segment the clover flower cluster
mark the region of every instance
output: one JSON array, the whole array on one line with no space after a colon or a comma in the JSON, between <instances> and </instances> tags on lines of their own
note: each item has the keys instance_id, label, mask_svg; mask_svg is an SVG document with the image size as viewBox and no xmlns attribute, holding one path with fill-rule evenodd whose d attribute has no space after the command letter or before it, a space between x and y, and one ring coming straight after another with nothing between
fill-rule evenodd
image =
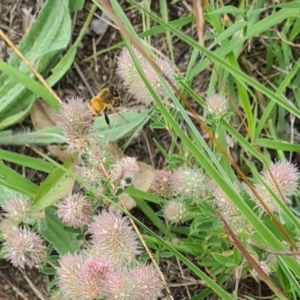
<instances>
[{"instance_id":1,"label":"clover flower cluster","mask_svg":"<svg viewBox=\"0 0 300 300\"><path fill-rule=\"evenodd\" d=\"M119 211L115 213L102 210L97 216L92 215L91 203L85 200L82 194L69 194L62 200L56 214L66 223L71 226L80 227L87 225L91 240L87 247L78 254L67 254L62 256L59 261L60 265L57 269L59 294L62 299L83 299L90 300L98 298L115 299L152 300L162 296L162 290L163 286L158 273L151 265L142 265L138 263L137 257L141 252L135 235L127 217L123 217ZM31 207L28 199L22 197L12 199L6 203L6 218L0 228L5 231L4 238L4 258L10 261L14 266L22 268L29 267L37 267L46 260L46 247L40 237L30 229L18 227L20 221L24 225L26 220L30 220Z\"/></svg>"},{"instance_id":2,"label":"clover flower cluster","mask_svg":"<svg viewBox=\"0 0 300 300\"><path fill-rule=\"evenodd\" d=\"M92 187L102 191L102 181L110 179L114 184L117 184L121 189L130 184L134 175L138 172L139 168L138 164L135 158L131 157L124 157L113 164L111 162L112 160L107 153L107 146L102 144L99 140L93 133L93 117L83 99L74 97L69 99L64 103L62 103L60 111L57 118L59 124L62 128L66 139L69 144L69 151L73 153L79 153L79 157L77 162L76 171L80 178L89 183ZM106 171L105 166L110 170L110 172Z\"/></svg>"},{"instance_id":3,"label":"clover flower cluster","mask_svg":"<svg viewBox=\"0 0 300 300\"><path fill-rule=\"evenodd\" d=\"M186 166L182 166L177 170L173 172L165 170L161 170L157 172L152 182L150 190L153 194L168 200L163 209L165 221L172 223L180 223L187 217L188 213L185 200L190 199L195 203L204 198L209 191L209 187L208 180L201 168L194 167L192 168Z\"/></svg>"},{"instance_id":4,"label":"clover flower cluster","mask_svg":"<svg viewBox=\"0 0 300 300\"><path fill-rule=\"evenodd\" d=\"M231 228L236 234L242 233L246 231L251 232L252 228L251 227L248 223L247 221L234 204L225 193L221 188L215 185L213 193L214 199L214 204L217 210L223 217ZM234 185L234 189L239 193L243 192L242 191L241 187L239 186L237 182L235 182Z\"/></svg>"},{"instance_id":5,"label":"clover flower cluster","mask_svg":"<svg viewBox=\"0 0 300 300\"><path fill-rule=\"evenodd\" d=\"M173 172L164 170L161 170L157 172L152 182L151 189L154 194L160 197L169 198L177 196L181 196L183 198L187 198L196 200L202 197L207 191L208 185L207 177L206 177L201 168L194 167L192 168L186 166L182 166L177 170Z\"/></svg>"},{"instance_id":6,"label":"clover flower cluster","mask_svg":"<svg viewBox=\"0 0 300 300\"><path fill-rule=\"evenodd\" d=\"M71 227L80 228L91 223L92 219L92 202L85 199L83 194L79 193L73 194L69 193L68 195L64 197L58 204L57 216L61 219L63 223Z\"/></svg>"},{"instance_id":7,"label":"clover flower cluster","mask_svg":"<svg viewBox=\"0 0 300 300\"><path fill-rule=\"evenodd\" d=\"M239 233L245 231L246 225L248 230L250 229L244 217L239 212L224 192L210 181L201 168L182 166L179 169L173 172L166 170L162 170L157 172L152 182L150 190L153 194L166 199L163 209L164 219L169 223L174 224L184 222L188 217L192 216L192 212L189 212L189 205L187 200L191 200L195 204L199 203L203 200L213 197L215 207L223 216L235 232ZM235 185L235 189L240 192L242 191L236 183Z\"/></svg>"},{"instance_id":8,"label":"clover flower cluster","mask_svg":"<svg viewBox=\"0 0 300 300\"><path fill-rule=\"evenodd\" d=\"M123 188L128 185L131 184L126 181L128 180L132 180L135 174L139 171L139 167L135 157L124 157L123 158L115 163L115 164L111 165L110 172L110 176L112 181L117 183Z\"/></svg>"},{"instance_id":9,"label":"clover flower cluster","mask_svg":"<svg viewBox=\"0 0 300 300\"><path fill-rule=\"evenodd\" d=\"M153 98L141 77L127 48L123 48L120 54L117 59L117 72L123 81L124 86L126 87L127 91L136 97L136 98L147 106L151 105L153 101ZM145 74L147 78L155 90L155 92L159 95L164 99L167 98L167 94L155 72L151 65L137 49L133 48L133 52L138 62L139 66L138 66ZM175 85L174 70L170 62L166 59L156 59L155 62L160 68L166 77Z\"/></svg>"},{"instance_id":10,"label":"clover flower cluster","mask_svg":"<svg viewBox=\"0 0 300 300\"><path fill-rule=\"evenodd\" d=\"M30 268L37 266L42 263L46 256L46 248L41 238L34 232L27 228L28 224L33 218L33 212L29 198L22 196L14 196L6 201L2 208L5 210L5 219L1 222L0 227L4 240L3 244L4 248L4 258L12 263L16 267L25 268L26 266Z\"/></svg>"},{"instance_id":11,"label":"clover flower cluster","mask_svg":"<svg viewBox=\"0 0 300 300\"><path fill-rule=\"evenodd\" d=\"M274 264L274 262L272 260L268 259L265 261L261 261L255 256L253 256L254 259L259 266L266 275L269 276L272 271L271 268ZM255 280L259 281L259 275L255 269L253 268L250 274Z\"/></svg>"},{"instance_id":12,"label":"clover flower cluster","mask_svg":"<svg viewBox=\"0 0 300 300\"><path fill-rule=\"evenodd\" d=\"M207 100L207 107L208 113L218 120L220 118L228 111L229 107L229 102L227 98L226 97L216 93L213 93Z\"/></svg>"},{"instance_id":13,"label":"clover flower cluster","mask_svg":"<svg viewBox=\"0 0 300 300\"><path fill-rule=\"evenodd\" d=\"M57 123L63 130L65 138L69 145L68 151L72 153L81 151L83 146L86 142L93 129L93 117L92 113L88 108L83 98L77 97L69 97L66 102L61 103L60 109L57 118Z\"/></svg>"},{"instance_id":14,"label":"clover flower cluster","mask_svg":"<svg viewBox=\"0 0 300 300\"><path fill-rule=\"evenodd\" d=\"M120 212L115 213L104 211L97 215L93 215L93 203L87 200L82 193L66 195L58 204L57 216L68 226L83 229L88 228L88 233L91 237L88 246L78 254L66 254L60 258L60 267L57 268L59 293L63 299L94 299L98 298L113 299L143 299L148 300L157 298L161 296L162 284L156 271L152 266L139 265L136 258L140 251L139 246L128 219L122 216ZM79 176L93 187L105 193L104 188L113 187L113 192L118 188L123 188L131 184L133 178L140 169L135 158L131 157L124 157L112 163L106 152L106 148L93 134L90 119L90 115L82 101L75 102L71 99L63 106L58 117L70 147L68 150L79 153L76 171ZM71 112L67 109L68 105L71 105ZM103 181L112 183L104 185Z\"/></svg>"},{"instance_id":15,"label":"clover flower cluster","mask_svg":"<svg viewBox=\"0 0 300 300\"><path fill-rule=\"evenodd\" d=\"M136 257L140 252L138 242L127 217L123 217L120 212L115 213L106 211L103 211L95 217L89 226L89 232L92 238L90 245L79 254L67 254L61 257L59 261L60 265L57 269L59 289L63 299L76 299L91 300L97 298L103 298L107 300L120 299L141 300L152 300L162 296L162 283L156 270L150 265L141 265L137 262Z\"/></svg>"},{"instance_id":16,"label":"clover flower cluster","mask_svg":"<svg viewBox=\"0 0 300 300\"><path fill-rule=\"evenodd\" d=\"M254 186L258 194L268 208L273 212L280 213L280 207L269 190L270 189L279 199L281 201L286 204L291 203L288 197L294 194L298 187L300 175L299 171L296 166L286 161L271 163L268 169L262 173L262 177L265 183L265 185L259 183ZM253 199L257 204L257 205L263 212L265 209L260 201L253 194Z\"/></svg>"}]
</instances>

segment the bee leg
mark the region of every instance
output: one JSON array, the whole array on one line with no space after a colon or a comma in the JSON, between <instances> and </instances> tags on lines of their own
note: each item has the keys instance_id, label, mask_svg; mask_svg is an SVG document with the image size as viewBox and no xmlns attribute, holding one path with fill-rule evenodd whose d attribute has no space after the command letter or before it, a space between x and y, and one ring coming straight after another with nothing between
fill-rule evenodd
<instances>
[{"instance_id":1,"label":"bee leg","mask_svg":"<svg viewBox=\"0 0 300 300\"><path fill-rule=\"evenodd\" d=\"M104 114L105 120L109 127L110 127L110 121L107 115L107 108L104 109Z\"/></svg>"},{"instance_id":2,"label":"bee leg","mask_svg":"<svg viewBox=\"0 0 300 300\"><path fill-rule=\"evenodd\" d=\"M117 107L118 107L122 104L121 103L120 99L116 99L115 102L114 106Z\"/></svg>"}]
</instances>

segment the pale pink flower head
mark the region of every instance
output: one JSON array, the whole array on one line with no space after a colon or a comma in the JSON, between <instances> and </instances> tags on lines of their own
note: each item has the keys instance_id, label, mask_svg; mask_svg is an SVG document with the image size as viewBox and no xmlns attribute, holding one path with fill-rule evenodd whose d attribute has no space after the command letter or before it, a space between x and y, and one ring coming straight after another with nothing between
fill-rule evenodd
<instances>
[{"instance_id":1,"label":"pale pink flower head","mask_svg":"<svg viewBox=\"0 0 300 300\"><path fill-rule=\"evenodd\" d=\"M208 181L201 168L194 167L192 168L184 166L174 172L171 178L171 186L174 195L178 196L179 195L185 198L189 198L195 200L200 199L203 195L205 191L206 193L208 186Z\"/></svg>"},{"instance_id":2,"label":"pale pink flower head","mask_svg":"<svg viewBox=\"0 0 300 300\"><path fill-rule=\"evenodd\" d=\"M256 184L255 187L255 189L258 194L263 202L268 208L270 211L278 213L280 212L280 207L277 202L273 199L273 197L267 189L266 187L261 184ZM252 196L257 205L260 209L261 211L265 211L265 209L257 197L253 194ZM280 200L281 198L278 194L279 198ZM286 197L285 200L287 199Z\"/></svg>"},{"instance_id":3,"label":"pale pink flower head","mask_svg":"<svg viewBox=\"0 0 300 300\"><path fill-rule=\"evenodd\" d=\"M65 137L70 146L69 147L69 151L78 151L82 149L83 145L87 141L87 136L91 133L93 124L93 117L92 113L88 108L86 104L82 98L73 96L75 97L68 98L67 101L62 103L57 117L57 121L58 125L62 127Z\"/></svg>"},{"instance_id":4,"label":"pale pink flower head","mask_svg":"<svg viewBox=\"0 0 300 300\"><path fill-rule=\"evenodd\" d=\"M213 193L214 199L214 203L218 210L219 211L225 216L231 216L239 214L239 212L238 210L233 203L228 197L224 191L216 185L215 184ZM239 193L242 191L241 190L240 186L236 183L234 183L234 187L237 192Z\"/></svg>"},{"instance_id":5,"label":"pale pink flower head","mask_svg":"<svg viewBox=\"0 0 300 300\"><path fill-rule=\"evenodd\" d=\"M286 161L273 163L269 166L269 170L267 170L262 173L265 183L267 187L262 184L256 184L255 188L260 197L269 210L273 212L280 213L281 209L279 205L274 198L274 196L269 192L268 188L272 190L272 191L283 203L287 204L291 201L287 198L294 194L296 189L298 188L298 182L300 174L297 168L292 164ZM253 199L257 204L263 212L265 210L263 206L254 194Z\"/></svg>"},{"instance_id":6,"label":"pale pink flower head","mask_svg":"<svg viewBox=\"0 0 300 300\"><path fill-rule=\"evenodd\" d=\"M99 168L99 164L102 163L106 163L108 159L108 156L106 147L97 139L93 136L90 136L88 141L89 142L85 144L84 150L85 158L88 166L97 167Z\"/></svg>"},{"instance_id":7,"label":"pale pink flower head","mask_svg":"<svg viewBox=\"0 0 300 300\"><path fill-rule=\"evenodd\" d=\"M38 266L46 257L46 248L43 244L43 240L35 233L28 230L24 228L19 228L12 231L6 235L6 239L3 244L5 248L5 253L4 258L8 260L16 267L25 268L27 265L30 269L34 266Z\"/></svg>"},{"instance_id":8,"label":"pale pink flower head","mask_svg":"<svg viewBox=\"0 0 300 300\"><path fill-rule=\"evenodd\" d=\"M213 115L215 118L219 118L227 112L229 108L229 102L227 98L226 97L216 93L213 93L207 100L207 107L209 114Z\"/></svg>"},{"instance_id":9,"label":"pale pink flower head","mask_svg":"<svg viewBox=\"0 0 300 300\"><path fill-rule=\"evenodd\" d=\"M93 243L100 253L103 253L104 256L109 258L112 263L121 265L126 264L130 262L134 259L136 255L140 253L136 237L134 233L127 217L123 217L119 211L115 213L109 212L103 210L101 213L94 217L94 221L89 225L89 230L92 235Z\"/></svg>"},{"instance_id":10,"label":"pale pink flower head","mask_svg":"<svg viewBox=\"0 0 300 300\"><path fill-rule=\"evenodd\" d=\"M129 52L125 47L121 51L117 61L118 65L117 68L117 72L123 81L124 86L127 88L128 92L135 96L138 100L142 102L147 106L151 105L153 101L152 97L145 84L138 72L133 61ZM144 72L147 78L155 90L157 94L164 98L167 98L167 94L160 82L155 72L151 66L148 62L142 55L139 51L134 48L133 47L133 51L139 63L140 67ZM174 70L170 62L166 59L158 59L154 61L160 68L169 80L174 84L175 84Z\"/></svg>"},{"instance_id":11,"label":"pale pink flower head","mask_svg":"<svg viewBox=\"0 0 300 300\"><path fill-rule=\"evenodd\" d=\"M257 263L266 275L269 276L271 272L270 263L271 262L265 261L259 261L257 257L253 256L254 260L255 259ZM253 268L251 272L251 275L254 279L259 280L259 275L255 269Z\"/></svg>"},{"instance_id":12,"label":"pale pink flower head","mask_svg":"<svg viewBox=\"0 0 300 300\"><path fill-rule=\"evenodd\" d=\"M4 238L6 238L7 235L11 232L18 229L18 225L17 225L9 219L5 219L1 221L0 226L0 230Z\"/></svg>"},{"instance_id":13,"label":"pale pink flower head","mask_svg":"<svg viewBox=\"0 0 300 300\"><path fill-rule=\"evenodd\" d=\"M64 299L79 299L82 295L81 290L82 286L80 284L80 274L83 263L83 258L81 255L71 254L62 255L59 262L60 266L61 267L57 267L58 283L59 289Z\"/></svg>"},{"instance_id":14,"label":"pale pink flower head","mask_svg":"<svg viewBox=\"0 0 300 300\"><path fill-rule=\"evenodd\" d=\"M164 217L167 222L176 224L177 223L183 222L184 220L187 216L188 212L184 201L180 199L173 199L167 201L163 209Z\"/></svg>"},{"instance_id":15,"label":"pale pink flower head","mask_svg":"<svg viewBox=\"0 0 300 300\"><path fill-rule=\"evenodd\" d=\"M30 220L32 216L32 209L30 201L30 199L26 197L20 196L16 196L12 198L8 200L7 200L3 206L3 208L6 212L5 217L13 223L17 225L23 223L28 223Z\"/></svg>"},{"instance_id":16,"label":"pale pink flower head","mask_svg":"<svg viewBox=\"0 0 300 300\"><path fill-rule=\"evenodd\" d=\"M284 197L287 197L293 195L295 191L298 187L298 183L300 176L299 170L295 166L289 162L285 161L279 162L273 163L269 166L269 171L267 170L262 174L266 183L276 194L280 194L278 192L278 188Z\"/></svg>"},{"instance_id":17,"label":"pale pink flower head","mask_svg":"<svg viewBox=\"0 0 300 300\"><path fill-rule=\"evenodd\" d=\"M54 291L53 294L50 295L50 299L48 300L64 300L63 296L57 291Z\"/></svg>"},{"instance_id":18,"label":"pale pink flower head","mask_svg":"<svg viewBox=\"0 0 300 300\"><path fill-rule=\"evenodd\" d=\"M162 282L158 272L150 265L140 265L130 271L130 276L135 284L136 287L137 299L144 300L152 300L162 296L163 283Z\"/></svg>"},{"instance_id":19,"label":"pale pink flower head","mask_svg":"<svg viewBox=\"0 0 300 300\"><path fill-rule=\"evenodd\" d=\"M105 292L104 287L107 278L111 271L112 271L111 266L108 262L103 259L99 258L88 258L83 264L80 271L79 276L79 280L81 288L81 298L79 299L86 300L91 300L103 296L104 292Z\"/></svg>"},{"instance_id":20,"label":"pale pink flower head","mask_svg":"<svg viewBox=\"0 0 300 300\"><path fill-rule=\"evenodd\" d=\"M127 269L123 268L118 268L113 272L111 272L106 280L105 285L105 292L106 300L140 300L137 296L137 290L136 283Z\"/></svg>"},{"instance_id":21,"label":"pale pink flower head","mask_svg":"<svg viewBox=\"0 0 300 300\"><path fill-rule=\"evenodd\" d=\"M58 204L57 216L62 220L62 222L71 227L78 228L88 224L92 221L92 202L85 200L83 194L80 193L76 194L70 194L64 197Z\"/></svg>"},{"instance_id":22,"label":"pale pink flower head","mask_svg":"<svg viewBox=\"0 0 300 300\"><path fill-rule=\"evenodd\" d=\"M246 232L251 235L252 229L252 228L245 218L244 217L239 211L234 204L228 197L222 189L215 185L214 191L213 193L214 199L214 203L218 212L222 215L228 224L235 233L238 234ZM241 188L235 181L234 186L235 190L239 193L243 192Z\"/></svg>"},{"instance_id":23,"label":"pale pink flower head","mask_svg":"<svg viewBox=\"0 0 300 300\"><path fill-rule=\"evenodd\" d=\"M253 228L241 213L239 213L235 215L231 215L227 216L223 215L221 211L220 212L221 214L225 219L227 223L233 231L234 233L238 235L240 234L251 236L254 232Z\"/></svg>"},{"instance_id":24,"label":"pale pink flower head","mask_svg":"<svg viewBox=\"0 0 300 300\"><path fill-rule=\"evenodd\" d=\"M157 196L165 198L169 198L173 196L173 190L171 180L172 176L172 172L164 170L161 170L157 171L153 180L150 188L152 193Z\"/></svg>"},{"instance_id":25,"label":"pale pink flower head","mask_svg":"<svg viewBox=\"0 0 300 300\"><path fill-rule=\"evenodd\" d=\"M125 181L129 179L132 180L135 174L139 171L139 167L135 157L123 157L122 159L115 164L114 163L111 167L110 173L112 181L116 181L120 183L121 187L125 187L129 184Z\"/></svg>"},{"instance_id":26,"label":"pale pink flower head","mask_svg":"<svg viewBox=\"0 0 300 300\"><path fill-rule=\"evenodd\" d=\"M104 177L103 178L103 173L99 168L99 164L98 167L90 166L77 166L76 169L76 174L83 180L87 182L92 185L97 186L101 186L101 181Z\"/></svg>"}]
</instances>

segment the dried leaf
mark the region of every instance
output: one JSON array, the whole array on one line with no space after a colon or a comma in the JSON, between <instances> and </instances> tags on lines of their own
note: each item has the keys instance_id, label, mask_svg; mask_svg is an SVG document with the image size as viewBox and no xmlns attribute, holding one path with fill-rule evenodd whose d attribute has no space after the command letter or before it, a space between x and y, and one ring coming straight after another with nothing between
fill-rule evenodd
<instances>
[{"instance_id":1,"label":"dried leaf","mask_svg":"<svg viewBox=\"0 0 300 300\"><path fill-rule=\"evenodd\" d=\"M135 188L140 190L146 192L150 189L151 184L157 171L151 166L140 162L137 164L139 165L139 169L138 173L134 176L133 181L133 185ZM129 211L136 207L136 203L135 202L128 194L124 193L122 193L119 197L119 202L123 201L122 202L125 206L128 211ZM110 209L111 211L115 211L118 209L115 207L111 206Z\"/></svg>"},{"instance_id":2,"label":"dried leaf","mask_svg":"<svg viewBox=\"0 0 300 300\"><path fill-rule=\"evenodd\" d=\"M45 102L39 99L38 99L32 109L30 113L32 123L35 130L45 129L50 127L57 126L56 121L57 112L53 109ZM64 162L69 158L71 157L71 154L67 152L67 146L61 145L52 145L47 147L49 151L53 156L58 158L60 161Z\"/></svg>"}]
</instances>

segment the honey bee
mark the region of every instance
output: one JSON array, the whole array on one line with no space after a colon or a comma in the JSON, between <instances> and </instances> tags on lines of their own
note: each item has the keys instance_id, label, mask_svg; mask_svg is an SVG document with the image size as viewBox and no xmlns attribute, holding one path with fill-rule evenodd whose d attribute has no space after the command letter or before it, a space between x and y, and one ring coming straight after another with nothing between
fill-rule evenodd
<instances>
[{"instance_id":1,"label":"honey bee","mask_svg":"<svg viewBox=\"0 0 300 300\"><path fill-rule=\"evenodd\" d=\"M120 93L119 89L114 86L110 86L104 88L94 97L87 103L87 105L91 112L96 116L100 114L102 111L104 114L105 120L109 127L110 127L110 122L107 114L107 110L108 108L112 108L120 106Z\"/></svg>"}]
</instances>

